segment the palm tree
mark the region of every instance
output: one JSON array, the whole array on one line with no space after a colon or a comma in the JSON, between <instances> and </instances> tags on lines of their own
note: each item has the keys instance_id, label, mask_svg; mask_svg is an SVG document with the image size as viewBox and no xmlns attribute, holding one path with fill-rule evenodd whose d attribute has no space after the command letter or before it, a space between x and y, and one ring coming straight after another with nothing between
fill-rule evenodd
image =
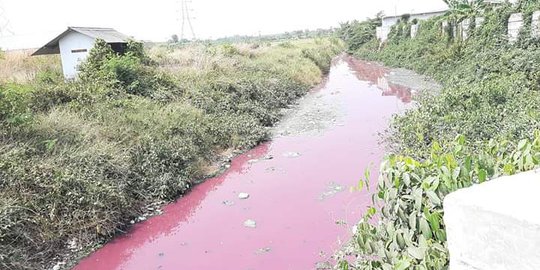
<instances>
[{"instance_id":1,"label":"palm tree","mask_svg":"<svg viewBox=\"0 0 540 270\"><path fill-rule=\"evenodd\" d=\"M442 0L449 6L450 10L444 16L450 20L457 23L462 21L467 18L474 17L482 13L486 6L485 0Z\"/></svg>"}]
</instances>

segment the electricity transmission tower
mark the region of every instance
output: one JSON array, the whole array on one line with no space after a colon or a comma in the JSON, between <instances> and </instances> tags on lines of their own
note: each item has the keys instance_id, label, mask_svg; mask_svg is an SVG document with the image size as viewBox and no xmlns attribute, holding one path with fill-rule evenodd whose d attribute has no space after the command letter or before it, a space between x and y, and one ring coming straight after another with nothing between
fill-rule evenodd
<instances>
[{"instance_id":1,"label":"electricity transmission tower","mask_svg":"<svg viewBox=\"0 0 540 270\"><path fill-rule=\"evenodd\" d=\"M186 37L187 30L188 28L191 33L191 38L192 40L196 40L196 35L193 26L192 22L193 18L190 13L194 10L189 7L189 4L193 2L190 0L180 0L181 9L180 13L181 17L181 35L180 40L184 40Z\"/></svg>"},{"instance_id":2,"label":"electricity transmission tower","mask_svg":"<svg viewBox=\"0 0 540 270\"><path fill-rule=\"evenodd\" d=\"M3 2L0 0L0 37L2 37L7 35L11 35L15 34L11 31L10 27L10 23L8 18L7 17L6 11L4 7Z\"/></svg>"}]
</instances>

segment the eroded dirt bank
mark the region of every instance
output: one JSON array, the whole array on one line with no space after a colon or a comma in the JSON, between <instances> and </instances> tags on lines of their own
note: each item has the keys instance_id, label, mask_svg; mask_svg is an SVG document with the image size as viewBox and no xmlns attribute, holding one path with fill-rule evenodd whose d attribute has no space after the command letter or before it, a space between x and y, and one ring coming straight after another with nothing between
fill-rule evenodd
<instances>
[{"instance_id":1,"label":"eroded dirt bank","mask_svg":"<svg viewBox=\"0 0 540 270\"><path fill-rule=\"evenodd\" d=\"M370 203L370 192L350 192L350 188L358 183L367 167L374 173L384 153L377 134L385 130L392 115L406 109L411 99L411 90L408 86L390 81L391 71L379 65L343 57L336 62L325 85L306 96L274 130L274 139L234 159L229 170L224 174L203 183L177 202L164 207L164 214L137 225L127 234L116 239L81 262L75 269L198 269L254 269L305 269L324 268L339 244L350 236L350 225L356 223Z\"/></svg>"}]
</instances>

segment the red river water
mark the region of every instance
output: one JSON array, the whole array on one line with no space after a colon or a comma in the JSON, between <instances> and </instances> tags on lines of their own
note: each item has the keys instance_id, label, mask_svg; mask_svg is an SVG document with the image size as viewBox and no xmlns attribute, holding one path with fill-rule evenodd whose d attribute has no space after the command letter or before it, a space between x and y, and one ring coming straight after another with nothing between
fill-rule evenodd
<instances>
[{"instance_id":1,"label":"red river water","mask_svg":"<svg viewBox=\"0 0 540 270\"><path fill-rule=\"evenodd\" d=\"M349 187L355 186L368 166L375 177L384 154L378 134L387 128L391 116L407 107L411 97L409 89L389 83L385 78L389 70L377 64L341 57L333 66L326 83L308 95L316 95L317 99L337 106L341 115L319 134L298 134L279 136L234 159L228 171L193 188L191 192L176 202L164 207L163 214L136 225L126 234L118 237L82 261L73 269L82 270L132 269L137 270L230 270L295 270L314 269L331 260L332 253L350 237L352 227L360 218L370 204L370 191L352 192ZM247 220L255 221L255 228L244 225ZM239 199L240 192L249 194L249 199Z\"/></svg>"}]
</instances>

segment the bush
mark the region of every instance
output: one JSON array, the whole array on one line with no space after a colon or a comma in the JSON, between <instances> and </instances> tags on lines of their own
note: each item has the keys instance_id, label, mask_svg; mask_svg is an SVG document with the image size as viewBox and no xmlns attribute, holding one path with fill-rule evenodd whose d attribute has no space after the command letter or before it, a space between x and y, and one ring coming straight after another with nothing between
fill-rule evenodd
<instances>
[{"instance_id":1,"label":"bush","mask_svg":"<svg viewBox=\"0 0 540 270\"><path fill-rule=\"evenodd\" d=\"M424 161L418 161L410 157L394 155L389 157L382 166L382 176L379 180L373 205L381 206L380 211L372 208L356 228L352 243L340 255L342 269L348 269L348 263L343 260L348 253L357 255L354 269L448 269L448 251L442 205L445 196L453 191L486 181L504 175L510 175L520 171L532 170L540 164L540 133L536 133L534 141L523 140L516 144L506 141L497 142L491 141L475 149L469 149L463 136L458 137L446 152L435 142L432 148L430 158Z\"/></svg>"},{"instance_id":2,"label":"bush","mask_svg":"<svg viewBox=\"0 0 540 270\"><path fill-rule=\"evenodd\" d=\"M8 84L6 85L0 85L0 127L5 128L8 126L17 126L25 123L29 121L31 117L31 113L29 109L31 89L27 87L19 85L13 84Z\"/></svg>"}]
</instances>

